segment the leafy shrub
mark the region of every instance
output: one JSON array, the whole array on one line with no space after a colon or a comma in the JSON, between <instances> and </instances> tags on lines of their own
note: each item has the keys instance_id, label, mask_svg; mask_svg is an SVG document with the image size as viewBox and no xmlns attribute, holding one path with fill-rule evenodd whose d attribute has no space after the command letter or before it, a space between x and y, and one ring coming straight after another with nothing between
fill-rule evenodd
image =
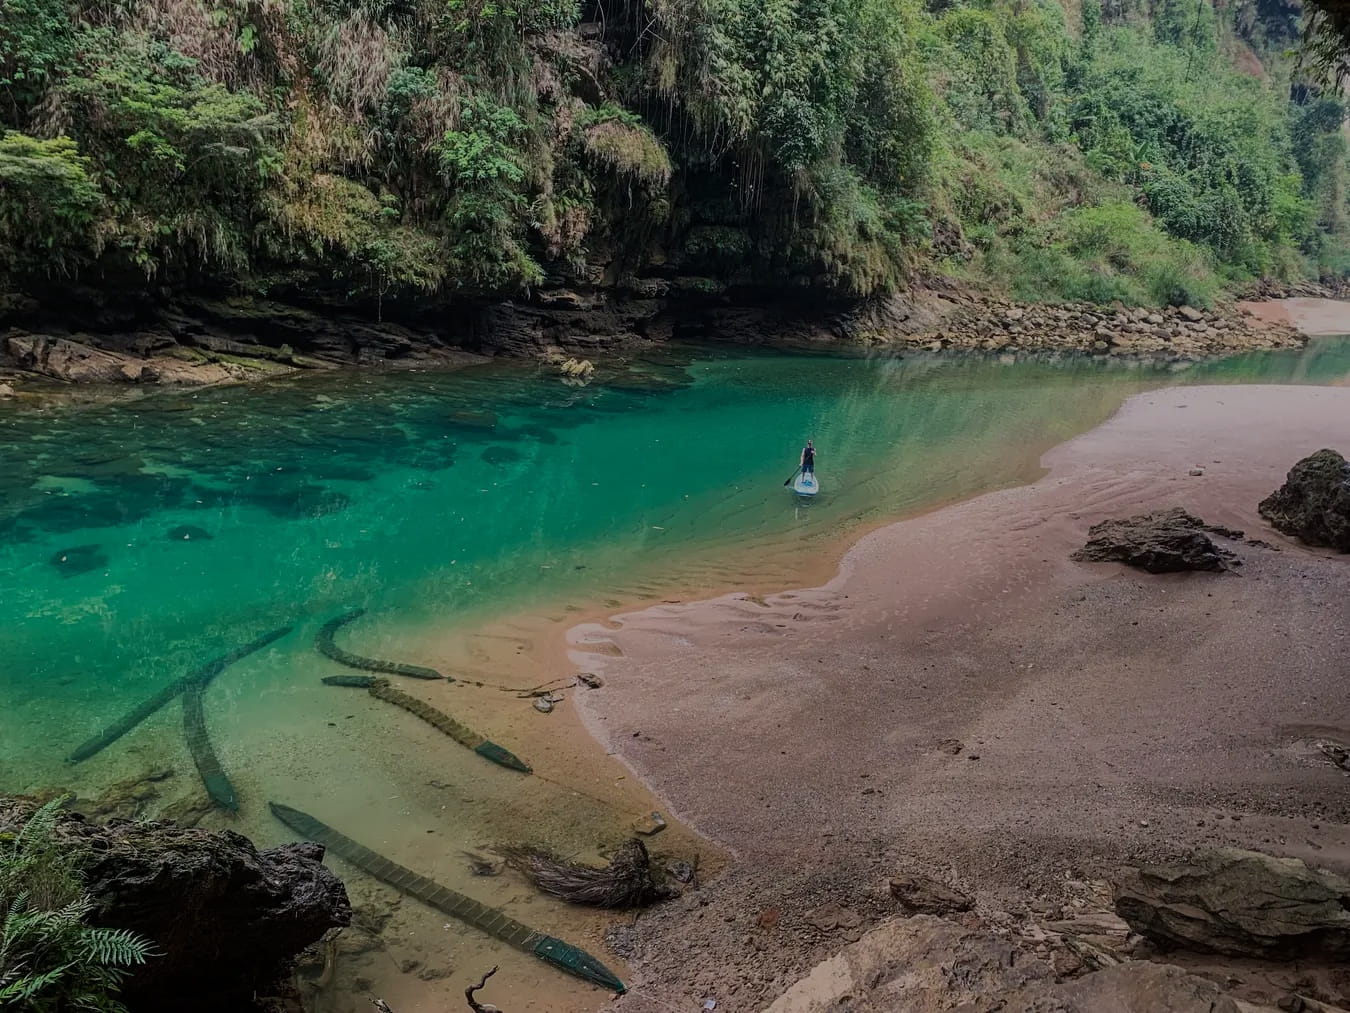
<instances>
[{"instance_id":1,"label":"leafy shrub","mask_svg":"<svg viewBox=\"0 0 1350 1013\"><path fill-rule=\"evenodd\" d=\"M0 92L7 93L16 108L25 108L36 100L54 75L67 69L74 47L74 30L69 12L64 5L47 0L5 0L0 23Z\"/></svg>"},{"instance_id":2,"label":"leafy shrub","mask_svg":"<svg viewBox=\"0 0 1350 1013\"><path fill-rule=\"evenodd\" d=\"M1071 209L1042 230L1025 238L1001 267L1011 275L1014 293L1031 301L1050 299L1106 303L1118 300L1130 305L1186 304L1209 307L1219 294L1221 284L1203 251L1191 244L1165 235L1142 209L1123 201Z\"/></svg>"},{"instance_id":3,"label":"leafy shrub","mask_svg":"<svg viewBox=\"0 0 1350 1013\"><path fill-rule=\"evenodd\" d=\"M452 190L446 218L453 234L451 258L458 285L488 287L535 284L542 279L542 271L530 255L525 242L523 212L527 204L524 188L526 174L524 162L515 146L525 132L525 125L515 111L477 96L462 111L460 129L447 131L437 151L443 178Z\"/></svg>"},{"instance_id":4,"label":"leafy shrub","mask_svg":"<svg viewBox=\"0 0 1350 1013\"><path fill-rule=\"evenodd\" d=\"M53 273L67 273L94 254L93 227L102 202L102 193L88 174L89 160L81 156L74 142L65 136L42 141L11 130L0 134L0 269L26 268Z\"/></svg>"}]
</instances>

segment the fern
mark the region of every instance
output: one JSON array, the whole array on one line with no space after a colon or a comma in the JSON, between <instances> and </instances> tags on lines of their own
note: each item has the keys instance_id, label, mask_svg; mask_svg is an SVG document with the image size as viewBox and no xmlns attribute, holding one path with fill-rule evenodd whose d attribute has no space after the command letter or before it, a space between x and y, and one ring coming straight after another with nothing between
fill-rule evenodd
<instances>
[{"instance_id":1,"label":"fern","mask_svg":"<svg viewBox=\"0 0 1350 1013\"><path fill-rule=\"evenodd\" d=\"M84 889L79 870L86 854L58 835L58 822L65 799L57 799L35 811L17 835L0 836L0 1008L46 1013L83 1009L97 1013L126 1013L115 996L128 968L144 964L153 954L150 943L128 930L93 927L87 923L95 905Z\"/></svg>"}]
</instances>

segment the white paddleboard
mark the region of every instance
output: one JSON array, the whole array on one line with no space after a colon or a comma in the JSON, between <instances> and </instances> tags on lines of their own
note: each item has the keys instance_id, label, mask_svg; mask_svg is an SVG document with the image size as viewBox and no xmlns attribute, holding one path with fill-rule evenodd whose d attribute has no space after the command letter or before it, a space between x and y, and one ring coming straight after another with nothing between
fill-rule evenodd
<instances>
[{"instance_id":1,"label":"white paddleboard","mask_svg":"<svg viewBox=\"0 0 1350 1013\"><path fill-rule=\"evenodd\" d=\"M797 494L805 496L815 496L819 491L819 484L818 480L814 474L799 474L794 481L792 487Z\"/></svg>"}]
</instances>

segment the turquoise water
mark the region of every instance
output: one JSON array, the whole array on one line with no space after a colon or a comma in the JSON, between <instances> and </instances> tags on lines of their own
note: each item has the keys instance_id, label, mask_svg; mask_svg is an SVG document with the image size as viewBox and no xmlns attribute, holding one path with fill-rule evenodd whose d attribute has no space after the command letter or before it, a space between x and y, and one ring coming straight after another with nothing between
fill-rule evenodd
<instances>
[{"instance_id":1,"label":"turquoise water","mask_svg":"<svg viewBox=\"0 0 1350 1013\"><path fill-rule=\"evenodd\" d=\"M207 710L218 751L240 791L242 825L266 840L287 838L264 814L269 796L317 813L373 814L397 859L444 863L446 851L417 851L395 828L419 826L448 809L460 817L459 842L470 847L504 811L527 820L539 800L453 753L436 770L458 786L453 805L430 793L416 749L430 748L391 713L364 710L317 680L336 671L311 648L317 626L350 607L370 613L339 636L352 650L516 685L501 652L464 650L476 627L519 611L565 624L576 610L670 593L790 583L842 530L1027 479L1041 451L1105 419L1130 392L1162 384L1210 382L1350 383L1350 340L1335 338L1298 352L1256 354L1182 368L1078 359L940 358L858 359L687 349L636 362L578 388L534 367L494 364L459 372L308 376L261 386L156 394L132 402L34 411L0 402L0 791L69 787L89 793L160 764L191 772L173 717L157 717L86 764L66 765L69 750L126 709L193 668L278 625L294 625L294 634L222 675L210 691ZM446 688L489 734L530 747L524 703ZM804 502L782 487L807 436L816 441L822 494ZM556 832L583 838L604 815L582 807ZM201 792L190 776L178 777L179 792ZM345 729L378 728L378 741Z\"/></svg>"},{"instance_id":2,"label":"turquoise water","mask_svg":"<svg viewBox=\"0 0 1350 1013\"><path fill-rule=\"evenodd\" d=\"M33 697L64 697L63 733L90 731L116 706L280 621L305 624L349 607L367 607L366 653L392 652L379 634L380 623L448 622L530 602L623 595L664 582L735 579L707 556L762 541L793 547L836 532L841 524L899 513L1015 480L1028 455L1102 418L1129 391L1158 382L1343 382L1350 371L1350 344L1334 340L1306 352L1250 355L1179 371L1085 360L856 359L690 352L578 388L531 369L498 365L449 374L360 374L148 398L132 403L31 413L0 406L0 645L0 706L6 714ZM819 446L823 495L806 505L781 488L807 435Z\"/></svg>"}]
</instances>

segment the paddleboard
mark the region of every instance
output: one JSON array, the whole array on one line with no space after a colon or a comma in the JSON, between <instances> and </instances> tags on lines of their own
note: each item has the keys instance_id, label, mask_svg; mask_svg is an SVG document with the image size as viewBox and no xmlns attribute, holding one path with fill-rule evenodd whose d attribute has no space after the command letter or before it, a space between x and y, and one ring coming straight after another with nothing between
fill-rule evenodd
<instances>
[{"instance_id":1,"label":"paddleboard","mask_svg":"<svg viewBox=\"0 0 1350 1013\"><path fill-rule=\"evenodd\" d=\"M799 474L794 481L792 487L797 494L804 496L815 496L819 491L819 484L818 480L814 474Z\"/></svg>"}]
</instances>

